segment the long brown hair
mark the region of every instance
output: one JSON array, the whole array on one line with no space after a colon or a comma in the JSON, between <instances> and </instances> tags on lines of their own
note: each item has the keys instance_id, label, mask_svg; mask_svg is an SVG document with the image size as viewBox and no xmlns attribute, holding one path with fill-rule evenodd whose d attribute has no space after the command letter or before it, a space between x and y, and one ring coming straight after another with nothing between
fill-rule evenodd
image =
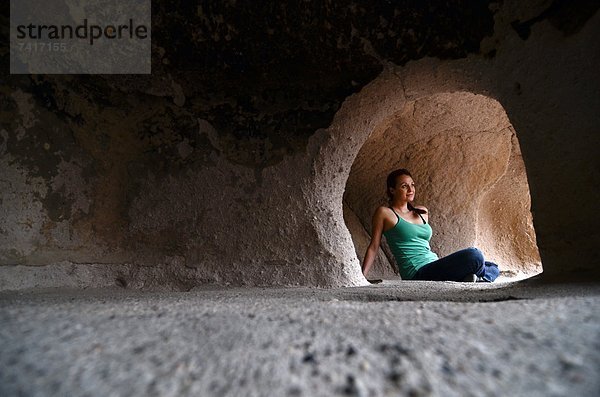
<instances>
[{"instance_id":1,"label":"long brown hair","mask_svg":"<svg viewBox=\"0 0 600 397\"><path fill-rule=\"evenodd\" d=\"M393 198L391 191L390 193L390 188L396 188L396 181L399 176L406 175L412 178L412 176L408 170L402 168L393 171L388 175L386 183L387 187L386 192L390 203ZM409 210L419 214L424 214L428 212L426 210L415 208L410 202L406 204Z\"/></svg>"}]
</instances>

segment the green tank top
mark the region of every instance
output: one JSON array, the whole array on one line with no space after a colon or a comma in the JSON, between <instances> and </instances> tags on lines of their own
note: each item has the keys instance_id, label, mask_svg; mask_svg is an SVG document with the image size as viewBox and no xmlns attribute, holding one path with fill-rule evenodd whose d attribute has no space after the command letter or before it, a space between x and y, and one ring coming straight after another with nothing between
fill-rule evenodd
<instances>
[{"instance_id":1,"label":"green tank top","mask_svg":"<svg viewBox=\"0 0 600 397\"><path fill-rule=\"evenodd\" d=\"M398 265L400 276L404 279L412 279L420 268L440 258L432 251L429 244L432 234L432 229L430 225L426 223L422 217L424 224L414 224L405 220L401 217L392 209L398 220L395 226L383 233Z\"/></svg>"}]
</instances>

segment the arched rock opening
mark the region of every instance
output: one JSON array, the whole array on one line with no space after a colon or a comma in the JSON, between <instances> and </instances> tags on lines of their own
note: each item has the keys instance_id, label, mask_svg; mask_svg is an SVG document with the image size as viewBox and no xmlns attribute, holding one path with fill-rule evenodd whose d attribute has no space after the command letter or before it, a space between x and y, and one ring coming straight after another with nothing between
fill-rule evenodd
<instances>
[{"instance_id":1,"label":"arched rock opening","mask_svg":"<svg viewBox=\"0 0 600 397\"><path fill-rule=\"evenodd\" d=\"M401 109L375 128L358 153L350 171L344 196L344 217L352 237L358 258L362 260L369 238L372 212L380 205L386 205L385 178L390 171L397 168L408 168L417 182L417 203L427 205L431 214L430 220L435 231L431 249L443 256L462 248L474 245L481 248L489 259L501 264L502 269L509 275L532 275L542 271L530 209L530 198L525 170L516 134L502 106L491 98L466 92L436 94L405 102ZM373 276L388 278L394 276L393 259L384 244L374 268Z\"/></svg>"}]
</instances>

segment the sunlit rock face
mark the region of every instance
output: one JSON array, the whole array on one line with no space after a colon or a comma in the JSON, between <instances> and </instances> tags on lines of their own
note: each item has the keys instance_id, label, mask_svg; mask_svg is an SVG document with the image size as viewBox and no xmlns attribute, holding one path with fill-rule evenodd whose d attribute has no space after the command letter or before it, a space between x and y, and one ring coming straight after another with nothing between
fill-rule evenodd
<instances>
[{"instance_id":1,"label":"sunlit rock face","mask_svg":"<svg viewBox=\"0 0 600 397\"><path fill-rule=\"evenodd\" d=\"M539 270L532 243L536 237L546 279L598 279L600 167L597 154L600 99L597 69L598 5L594 2L557 1L529 5L522 2L432 1L374 7L368 2L240 6L239 2L154 2L153 7L151 76L3 75L0 126L0 288L70 285L187 288L200 284L345 286L365 284L353 242L343 217L342 204L350 170L364 144L395 128L393 122L412 120L401 115L411 103L421 107L447 97L447 106L455 106L456 94L493 99L508 118L503 131L467 139L458 132L430 136L437 146L443 140L452 149L421 158L425 142L413 141L412 159L401 165L412 168L423 186L429 177L440 177L425 166L439 163L442 153L460 161L460 148L481 146L490 162L481 174L456 184L468 198L481 191L480 202L463 201L451 208L440 204L451 180L420 194L438 224L435 248L441 255L474 240L515 272ZM367 229L371 208L351 208ZM531 231L527 200L524 182L529 184L535 236ZM506 211L508 217L498 228L486 229L479 226L497 224L497 211ZM451 227L460 227L465 232L451 240ZM0 17L9 26L9 11L6 3ZM366 207L375 204L375 198L353 205ZM501 195L508 189L515 189L515 196ZM414 134L428 129L414 125ZM0 54L8 65L8 51ZM7 43L7 29L0 32Z\"/></svg>"}]
</instances>

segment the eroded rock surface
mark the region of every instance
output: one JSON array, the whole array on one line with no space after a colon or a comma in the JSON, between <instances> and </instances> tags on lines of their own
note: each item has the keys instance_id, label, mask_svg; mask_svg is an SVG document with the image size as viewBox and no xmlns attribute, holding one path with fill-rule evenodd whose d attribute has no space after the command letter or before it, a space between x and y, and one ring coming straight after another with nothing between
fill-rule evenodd
<instances>
[{"instance_id":1,"label":"eroded rock surface","mask_svg":"<svg viewBox=\"0 0 600 397\"><path fill-rule=\"evenodd\" d=\"M221 2L192 7L187 3L156 3L153 8L153 74L149 76L3 76L0 135L0 273L5 289L59 283L65 270L69 281L93 286L96 274L119 285L144 285L141 274L163 285L214 283L246 285L297 285L345 286L365 284L350 235L343 219L342 200L351 166L368 137L388 127L405 106L438 95L463 92L495 99L506 112L519 142L531 193L531 210L546 279L579 278L598 279L600 233L598 139L600 89L597 71L600 53L595 50L600 26L596 3L555 1L528 3L509 1L498 3L429 1L372 7L362 3L296 6L298 13L288 14L288 5L241 7ZM501 240L498 254L522 258L525 251L503 237L477 232L467 214L491 209L466 200L455 214L438 204L444 191L454 187L469 196L503 174L495 157L509 158L511 136L507 131L483 149L494 167L484 167L486 184L477 184L478 174L459 186L437 180L444 188L427 193L441 223L448 218L459 223L464 241L441 237L439 251L452 250L478 236L482 245ZM488 144L456 131L447 143L451 149ZM10 26L7 2L0 17L4 26ZM414 142L415 153L421 153L426 142ZM440 151L434 157L450 154L460 161L458 152ZM354 207L357 214L372 212ZM8 64L8 51L0 54ZM8 42L6 28L0 34Z\"/></svg>"},{"instance_id":2,"label":"eroded rock surface","mask_svg":"<svg viewBox=\"0 0 600 397\"><path fill-rule=\"evenodd\" d=\"M373 287L333 289L287 288L197 288L187 293L165 293L113 290L0 293L0 317L3 335L0 350L0 395L56 394L74 396L92 395L262 396L266 394L299 396L428 395L434 396L517 395L594 395L600 386L600 365L598 345L600 292L597 287L578 285L567 288L524 288L474 284L469 288L459 283L401 282Z\"/></svg>"}]
</instances>

